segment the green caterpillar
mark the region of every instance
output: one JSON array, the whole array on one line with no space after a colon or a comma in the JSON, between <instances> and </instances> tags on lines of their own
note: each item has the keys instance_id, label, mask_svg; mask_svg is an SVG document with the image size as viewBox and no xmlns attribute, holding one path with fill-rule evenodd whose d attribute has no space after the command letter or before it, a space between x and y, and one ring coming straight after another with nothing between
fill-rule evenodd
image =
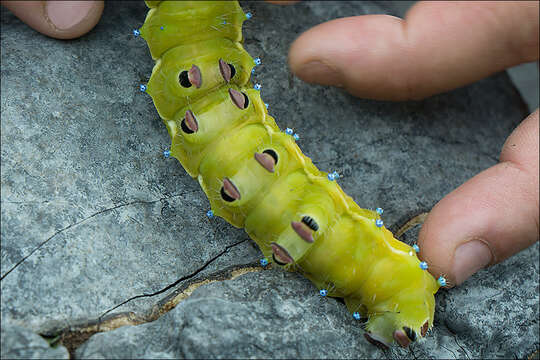
<instances>
[{"instance_id":1,"label":"green caterpillar","mask_svg":"<svg viewBox=\"0 0 540 360\"><path fill-rule=\"evenodd\" d=\"M156 63L148 84L140 87L151 96L173 142L169 154L179 160L190 175L197 179L210 201L213 213L224 218L235 227L243 228L258 245L265 257L286 270L300 272L319 288L322 296L342 297L355 319L366 318L366 339L378 345L388 345L395 339L403 348L426 334L433 322L435 304L433 295L446 283L443 277L436 280L426 270L428 265L417 258L418 246L411 247L397 240L384 226L380 217L382 210L373 211L360 208L340 187L334 179L339 175L320 172L295 144L296 136L290 129L281 132L261 99L258 85L250 87L250 75L257 62L242 47L242 23L252 15L243 12L237 1L145 1L150 9L142 28L133 32L144 38Z\"/></svg>"}]
</instances>

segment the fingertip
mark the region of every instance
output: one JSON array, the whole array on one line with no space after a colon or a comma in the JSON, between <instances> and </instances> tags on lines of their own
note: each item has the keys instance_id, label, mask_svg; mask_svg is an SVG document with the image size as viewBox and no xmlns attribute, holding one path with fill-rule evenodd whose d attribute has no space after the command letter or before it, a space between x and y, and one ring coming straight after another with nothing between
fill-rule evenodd
<instances>
[{"instance_id":1,"label":"fingertip","mask_svg":"<svg viewBox=\"0 0 540 360\"><path fill-rule=\"evenodd\" d=\"M325 73L332 72L336 75L340 75L341 69L336 68L336 58L339 48L345 45L334 44L331 40L340 41L342 37L337 34L342 28L342 19L337 19L317 25L301 34L292 44L289 51L288 60L289 66L292 72L304 81L312 83L319 83L325 85L334 85L331 78L327 77Z\"/></svg>"},{"instance_id":2,"label":"fingertip","mask_svg":"<svg viewBox=\"0 0 540 360\"><path fill-rule=\"evenodd\" d=\"M288 56L288 62L290 70L298 77L306 82L334 86L342 86L341 75L341 71L333 65L335 58L332 54L335 53L334 47L329 47L327 38L323 36L326 30L334 31L332 24L335 24L336 20L334 20L314 27L301 34L291 45Z\"/></svg>"},{"instance_id":3,"label":"fingertip","mask_svg":"<svg viewBox=\"0 0 540 360\"><path fill-rule=\"evenodd\" d=\"M48 36L59 39L71 39L79 37L90 31L98 22L101 17L104 6L103 0L94 0L92 1L4 1L1 3L12 12L22 21L37 31Z\"/></svg>"},{"instance_id":4,"label":"fingertip","mask_svg":"<svg viewBox=\"0 0 540 360\"><path fill-rule=\"evenodd\" d=\"M48 1L45 8L47 17L54 27L54 31L50 36L61 39L71 39L79 37L89 32L98 22L103 12L104 4L102 0L96 1Z\"/></svg>"},{"instance_id":5,"label":"fingertip","mask_svg":"<svg viewBox=\"0 0 540 360\"><path fill-rule=\"evenodd\" d=\"M442 276L446 278L450 288L459 285L476 272L493 263L495 259L487 241L483 236L484 232L482 228L484 223L479 217L473 215L483 211L473 207L465 200L466 196L462 196L463 188L468 186L467 182L444 198L432 209L423 225L419 235L418 243L420 247L419 257L429 264L429 272L436 278Z\"/></svg>"},{"instance_id":6,"label":"fingertip","mask_svg":"<svg viewBox=\"0 0 540 360\"><path fill-rule=\"evenodd\" d=\"M291 46L288 59L290 68L293 73L306 82L332 86L342 87L355 96L379 99L401 100L409 97L407 81L403 81L405 64L396 64L391 55L400 50L406 51L406 43L403 39L402 19L387 15L363 15L332 20L313 27L302 34L295 40Z\"/></svg>"}]
</instances>

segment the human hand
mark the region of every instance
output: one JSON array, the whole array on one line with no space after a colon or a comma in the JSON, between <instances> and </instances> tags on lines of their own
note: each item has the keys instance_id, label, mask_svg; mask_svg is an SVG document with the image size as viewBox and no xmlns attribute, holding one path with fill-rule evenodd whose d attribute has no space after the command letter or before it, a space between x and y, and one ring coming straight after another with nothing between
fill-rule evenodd
<instances>
[{"instance_id":1,"label":"human hand","mask_svg":"<svg viewBox=\"0 0 540 360\"><path fill-rule=\"evenodd\" d=\"M61 39L71 39L79 37L90 31L97 23L101 17L103 10L104 4L102 0L96 0L94 1L1 1L1 4L7 8L12 12L22 21L39 32L51 37Z\"/></svg>"},{"instance_id":2,"label":"human hand","mask_svg":"<svg viewBox=\"0 0 540 360\"><path fill-rule=\"evenodd\" d=\"M337 19L319 25L302 34L291 46L289 57L290 68L299 77L308 82L342 87L355 96L385 100L419 99L456 88L518 64L538 60L539 2L420 2L410 9L405 20L385 15L368 15ZM420 257L427 261L434 276L444 275L452 285L458 285L478 270L501 261L537 242L539 234L539 114L537 110L519 125L508 138L501 151L499 163L475 176L442 199L430 212L419 235Z\"/></svg>"}]
</instances>

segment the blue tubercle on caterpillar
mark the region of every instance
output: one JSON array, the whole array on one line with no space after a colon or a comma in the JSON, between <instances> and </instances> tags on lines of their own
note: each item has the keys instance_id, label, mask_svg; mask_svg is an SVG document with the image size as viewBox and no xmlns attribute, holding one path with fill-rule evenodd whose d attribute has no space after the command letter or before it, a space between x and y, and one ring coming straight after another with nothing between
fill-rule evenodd
<instances>
[{"instance_id":1,"label":"blue tubercle on caterpillar","mask_svg":"<svg viewBox=\"0 0 540 360\"><path fill-rule=\"evenodd\" d=\"M442 276L440 277L439 277L437 281L438 283L441 287L445 287L447 284L447 283L446 279Z\"/></svg>"}]
</instances>

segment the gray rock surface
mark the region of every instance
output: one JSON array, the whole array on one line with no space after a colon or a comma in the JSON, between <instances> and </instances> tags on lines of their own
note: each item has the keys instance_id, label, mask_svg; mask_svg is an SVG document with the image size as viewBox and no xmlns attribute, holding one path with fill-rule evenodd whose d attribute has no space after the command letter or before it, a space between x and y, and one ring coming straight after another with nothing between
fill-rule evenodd
<instances>
[{"instance_id":1,"label":"gray rock surface","mask_svg":"<svg viewBox=\"0 0 540 360\"><path fill-rule=\"evenodd\" d=\"M11 325L7 326L2 326L1 331L0 358L5 359L68 359L69 355L67 350L64 346L51 347L48 342L38 335L28 329L15 325Z\"/></svg>"},{"instance_id":2,"label":"gray rock surface","mask_svg":"<svg viewBox=\"0 0 540 360\"><path fill-rule=\"evenodd\" d=\"M357 340L363 337L361 327L335 299L321 298L308 281L298 275L276 270L271 270L247 274L232 281L223 281L201 287L187 300L155 322L133 327L120 328L109 333L97 334L77 350L79 358L138 358L142 357L149 358L266 358L270 357L287 358L314 358L371 357L377 354L377 348L363 344ZM129 346L143 341L145 346Z\"/></svg>"},{"instance_id":3,"label":"gray rock surface","mask_svg":"<svg viewBox=\"0 0 540 360\"><path fill-rule=\"evenodd\" d=\"M63 332L66 346L79 357L228 357L232 356L277 357L364 357L381 356L411 357L411 353L396 348L385 354L364 341L361 329L338 301L317 298L314 286L298 276L275 271L251 272L227 281L226 269L245 268L259 259L260 253L242 230L233 228L220 219L207 219L208 202L196 181L190 178L176 161L164 159L161 153L170 142L149 97L139 92L138 85L147 81L154 66L143 40L132 37L131 30L141 25L147 11L143 3L109 3L99 24L91 33L75 41L52 40L33 31L2 9L1 56L1 238L1 327L8 334L17 326L52 336ZM263 84L262 95L281 128L292 127L301 135L299 144L322 170L336 170L344 175L339 184L363 207L385 207L385 222L393 231L412 216L430 209L441 197L478 172L495 163L504 139L528 112L505 73L461 89L416 102L392 103L356 99L337 89L308 85L290 76L286 64L287 47L299 33L316 24L335 17L394 11L383 4L358 2L336 3L303 2L288 8L261 3L242 4L256 16L244 26L245 46L252 55L263 58L254 80ZM477 274L458 289L440 292L434 332L423 344L414 345L413 352L420 357L525 357L538 349L538 244L505 262ZM213 276L216 280L197 289L170 312L187 285ZM120 325L138 324L157 319L153 322L97 334L84 342L93 332L110 330Z\"/></svg>"}]
</instances>

